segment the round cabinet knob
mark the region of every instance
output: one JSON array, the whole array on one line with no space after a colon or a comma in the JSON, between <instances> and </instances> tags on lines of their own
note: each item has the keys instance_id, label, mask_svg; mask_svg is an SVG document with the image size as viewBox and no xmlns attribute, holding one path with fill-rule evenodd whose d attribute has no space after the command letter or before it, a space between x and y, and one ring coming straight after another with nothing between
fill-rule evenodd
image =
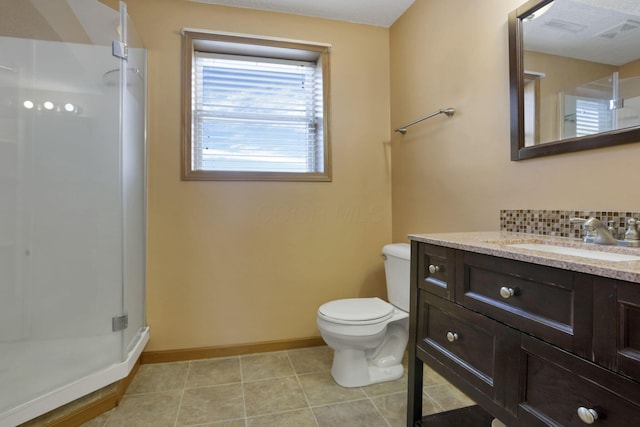
<instances>
[{"instance_id":1,"label":"round cabinet knob","mask_svg":"<svg viewBox=\"0 0 640 427\"><path fill-rule=\"evenodd\" d=\"M448 341L451 342L457 341L459 337L457 333L452 332L448 332L446 336Z\"/></svg>"},{"instance_id":2,"label":"round cabinet knob","mask_svg":"<svg viewBox=\"0 0 640 427\"><path fill-rule=\"evenodd\" d=\"M505 287L501 287L499 291L501 297L505 299L507 299L515 295L515 291L513 288Z\"/></svg>"},{"instance_id":3,"label":"round cabinet knob","mask_svg":"<svg viewBox=\"0 0 640 427\"><path fill-rule=\"evenodd\" d=\"M587 424L592 424L598 419L598 415L596 411L596 410L583 407L579 407L577 411L578 415L581 420L582 421Z\"/></svg>"},{"instance_id":4,"label":"round cabinet knob","mask_svg":"<svg viewBox=\"0 0 640 427\"><path fill-rule=\"evenodd\" d=\"M431 264L428 268L429 272L432 274L442 271L441 267L440 266Z\"/></svg>"}]
</instances>

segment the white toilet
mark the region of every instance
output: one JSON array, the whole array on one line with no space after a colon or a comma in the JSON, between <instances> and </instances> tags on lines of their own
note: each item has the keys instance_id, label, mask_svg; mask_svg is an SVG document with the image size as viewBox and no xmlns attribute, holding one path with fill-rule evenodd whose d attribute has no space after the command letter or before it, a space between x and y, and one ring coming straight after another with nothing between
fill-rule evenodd
<instances>
[{"instance_id":1,"label":"white toilet","mask_svg":"<svg viewBox=\"0 0 640 427\"><path fill-rule=\"evenodd\" d=\"M359 298L335 300L324 304L318 309L317 324L322 337L329 347L334 348L334 356L331 374L337 383L345 387L359 387L400 378L403 373L402 359L408 340L410 277L410 245L405 243L384 245L383 251L388 297L391 304L377 298Z\"/></svg>"}]
</instances>

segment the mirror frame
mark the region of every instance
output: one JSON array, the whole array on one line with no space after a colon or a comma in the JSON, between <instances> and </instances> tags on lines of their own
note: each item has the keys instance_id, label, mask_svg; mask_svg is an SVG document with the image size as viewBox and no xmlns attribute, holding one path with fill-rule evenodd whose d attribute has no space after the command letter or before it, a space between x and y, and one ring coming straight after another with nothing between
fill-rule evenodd
<instances>
[{"instance_id":1,"label":"mirror frame","mask_svg":"<svg viewBox=\"0 0 640 427\"><path fill-rule=\"evenodd\" d=\"M568 153L629 143L640 142L640 126L610 131L587 136L564 139L528 147L524 146L524 57L522 20L536 10L553 1L554 0L529 0L508 15L509 47L510 101L510 126L511 148L511 160L515 161L539 157Z\"/></svg>"}]
</instances>

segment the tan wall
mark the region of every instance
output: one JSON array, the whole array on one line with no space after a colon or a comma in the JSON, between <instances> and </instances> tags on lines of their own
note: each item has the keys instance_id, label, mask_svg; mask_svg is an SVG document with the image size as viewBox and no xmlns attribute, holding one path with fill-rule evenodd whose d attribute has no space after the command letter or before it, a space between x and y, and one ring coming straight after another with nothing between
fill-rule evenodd
<instances>
[{"instance_id":1,"label":"tan wall","mask_svg":"<svg viewBox=\"0 0 640 427\"><path fill-rule=\"evenodd\" d=\"M151 340L147 350L157 350L229 345L319 336L315 323L318 305L335 298L385 295L381 247L391 239L391 213L389 144L389 62L388 30L383 28L175 0L128 0L129 12L148 50L149 126L147 321L151 328ZM184 27L263 35L333 44L331 56L333 183L226 182L184 182L180 180L180 30Z\"/></svg>"},{"instance_id":2,"label":"tan wall","mask_svg":"<svg viewBox=\"0 0 640 427\"><path fill-rule=\"evenodd\" d=\"M640 59L625 64L620 67L620 79L625 78L636 77L640 76Z\"/></svg>"},{"instance_id":3,"label":"tan wall","mask_svg":"<svg viewBox=\"0 0 640 427\"><path fill-rule=\"evenodd\" d=\"M128 0L129 10L149 52L149 218L147 320L153 330L149 350L225 345L316 336L315 311L321 302L342 297L385 295L380 246L389 241L406 241L407 233L498 229L500 208L635 210L638 204L625 183L640 182L640 144L617 147L518 162L509 162L507 16L522 0L495 0L490 6L464 0L433 2L418 0L389 31L375 27L172 0ZM179 177L180 129L180 28L200 28L332 43L332 87L333 183L180 182ZM453 119L439 116L411 128L404 137L393 132L390 150L388 142L391 128L445 106L458 109ZM391 153L393 157L393 200L390 194Z\"/></svg>"},{"instance_id":4,"label":"tan wall","mask_svg":"<svg viewBox=\"0 0 640 427\"><path fill-rule=\"evenodd\" d=\"M73 11L64 0L1 0L0 5L0 36L10 37L79 43L90 43L89 38Z\"/></svg>"},{"instance_id":5,"label":"tan wall","mask_svg":"<svg viewBox=\"0 0 640 427\"><path fill-rule=\"evenodd\" d=\"M557 209L636 210L639 204L637 187L640 182L640 143L518 162L509 161L509 99L507 14L521 4L523 0L496 0L488 3L463 0L433 1L418 0L390 29L391 70L391 127L396 126L442 107L455 107L458 111L452 119L438 116L409 129L404 138L397 134L392 135L392 182L393 236L397 241L410 233L446 231L498 230L500 209Z\"/></svg>"},{"instance_id":6,"label":"tan wall","mask_svg":"<svg viewBox=\"0 0 640 427\"><path fill-rule=\"evenodd\" d=\"M620 87L620 93L623 98L628 98L640 96L640 59L629 63L625 64L620 67L620 78L622 81Z\"/></svg>"}]
</instances>

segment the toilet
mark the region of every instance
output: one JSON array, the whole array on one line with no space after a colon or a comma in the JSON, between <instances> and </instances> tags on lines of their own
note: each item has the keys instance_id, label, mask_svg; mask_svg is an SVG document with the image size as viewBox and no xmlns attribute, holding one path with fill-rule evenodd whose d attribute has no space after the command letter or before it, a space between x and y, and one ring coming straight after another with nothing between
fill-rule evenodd
<instances>
[{"instance_id":1,"label":"toilet","mask_svg":"<svg viewBox=\"0 0 640 427\"><path fill-rule=\"evenodd\" d=\"M410 245L406 243L386 244L382 251L384 262L389 303L379 298L361 298L343 299L327 302L318 309L317 324L323 339L334 351L333 363L331 372L334 379L339 385L346 387L359 387L400 378L403 374L402 358L408 341L410 277Z\"/></svg>"}]
</instances>

